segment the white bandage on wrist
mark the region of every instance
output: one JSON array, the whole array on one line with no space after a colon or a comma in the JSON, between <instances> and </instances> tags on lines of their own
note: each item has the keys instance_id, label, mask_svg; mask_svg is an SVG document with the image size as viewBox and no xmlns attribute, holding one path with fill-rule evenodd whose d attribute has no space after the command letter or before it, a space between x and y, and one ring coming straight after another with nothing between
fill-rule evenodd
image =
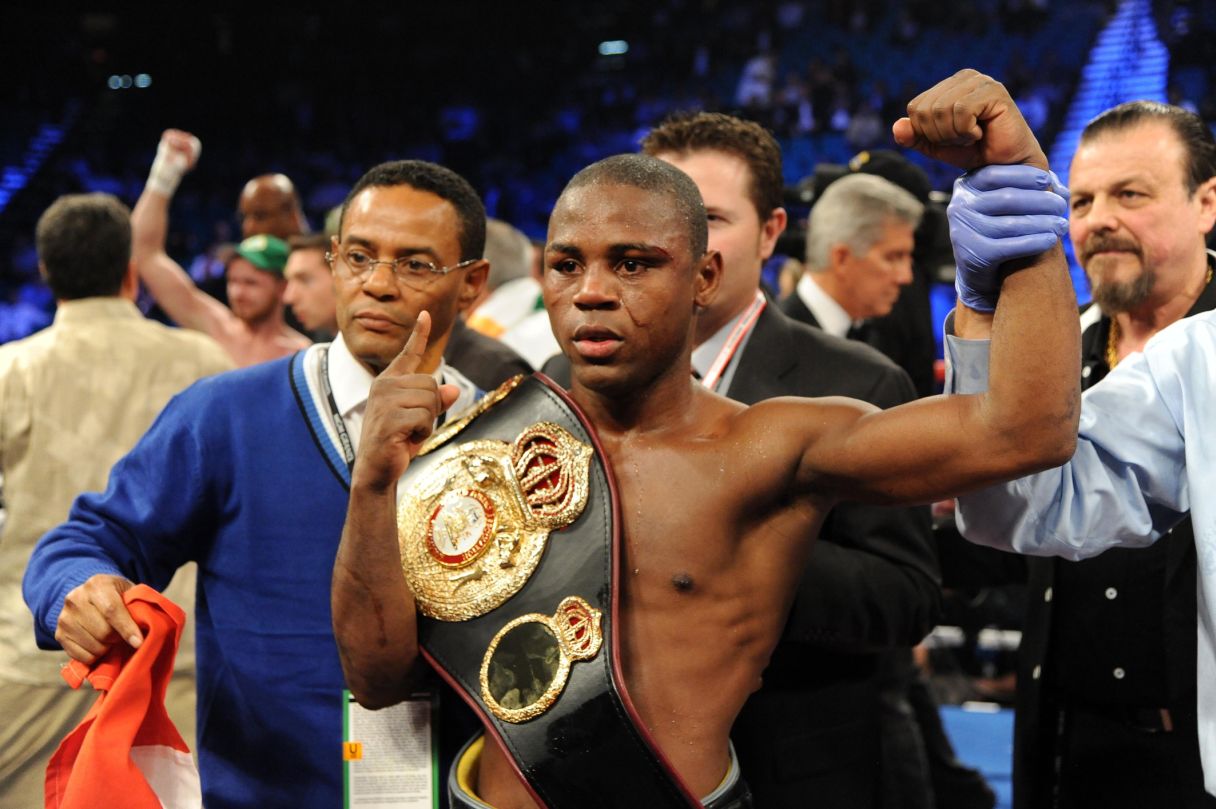
<instances>
[{"instance_id":1,"label":"white bandage on wrist","mask_svg":"<svg viewBox=\"0 0 1216 809\"><path fill-rule=\"evenodd\" d=\"M193 159L182 152L172 149L164 139L161 140L145 186L169 198L174 194L182 178L192 163L196 162L201 152L201 143L198 138L191 136L191 150Z\"/></svg>"}]
</instances>

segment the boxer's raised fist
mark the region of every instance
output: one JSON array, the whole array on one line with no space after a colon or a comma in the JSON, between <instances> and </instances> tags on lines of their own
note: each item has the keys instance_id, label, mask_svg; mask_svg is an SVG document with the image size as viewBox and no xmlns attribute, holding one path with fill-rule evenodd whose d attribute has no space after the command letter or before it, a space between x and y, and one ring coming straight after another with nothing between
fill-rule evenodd
<instances>
[{"instance_id":1,"label":"boxer's raised fist","mask_svg":"<svg viewBox=\"0 0 1216 809\"><path fill-rule=\"evenodd\" d=\"M894 123L893 132L896 142L903 146L916 149L929 156L963 169L971 169L994 164L1026 164L1042 169L1048 169L1046 156L1004 86L988 76L966 68L914 98L908 105L908 115Z\"/></svg>"},{"instance_id":2,"label":"boxer's raised fist","mask_svg":"<svg viewBox=\"0 0 1216 809\"><path fill-rule=\"evenodd\" d=\"M201 153L201 141L191 133L174 129L168 129L162 134L146 185L151 189L166 196L172 196L176 189L183 175L194 168Z\"/></svg>"}]
</instances>

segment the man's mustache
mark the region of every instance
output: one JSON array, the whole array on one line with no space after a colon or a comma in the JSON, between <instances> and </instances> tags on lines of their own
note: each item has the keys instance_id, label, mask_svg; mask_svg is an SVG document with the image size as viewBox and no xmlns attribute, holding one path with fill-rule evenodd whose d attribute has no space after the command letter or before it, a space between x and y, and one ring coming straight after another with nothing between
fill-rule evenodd
<instances>
[{"instance_id":1,"label":"man's mustache","mask_svg":"<svg viewBox=\"0 0 1216 809\"><path fill-rule=\"evenodd\" d=\"M1138 257L1142 257L1140 246L1134 242L1123 238L1100 235L1095 235L1086 240L1082 249L1082 259L1087 262L1095 253L1110 251L1119 251L1132 253Z\"/></svg>"}]
</instances>

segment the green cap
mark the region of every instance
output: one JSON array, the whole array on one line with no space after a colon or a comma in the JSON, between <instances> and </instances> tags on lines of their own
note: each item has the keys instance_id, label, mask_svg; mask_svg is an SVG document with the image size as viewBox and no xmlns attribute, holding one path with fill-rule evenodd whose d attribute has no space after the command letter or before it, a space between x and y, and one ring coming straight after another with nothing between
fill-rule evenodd
<instances>
[{"instance_id":1,"label":"green cap","mask_svg":"<svg viewBox=\"0 0 1216 809\"><path fill-rule=\"evenodd\" d=\"M241 242L237 247L235 252L261 270L282 276L289 252L289 246L285 241L272 235L262 234L249 237Z\"/></svg>"}]
</instances>

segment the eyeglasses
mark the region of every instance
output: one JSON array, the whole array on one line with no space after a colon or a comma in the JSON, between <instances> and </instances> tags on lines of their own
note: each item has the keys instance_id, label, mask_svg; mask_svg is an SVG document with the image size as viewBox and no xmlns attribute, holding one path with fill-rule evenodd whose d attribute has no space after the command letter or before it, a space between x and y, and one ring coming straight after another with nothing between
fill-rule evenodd
<instances>
[{"instance_id":1,"label":"eyeglasses","mask_svg":"<svg viewBox=\"0 0 1216 809\"><path fill-rule=\"evenodd\" d=\"M389 266L396 279L409 282L424 283L437 276L443 276L453 271L465 268L475 263L481 259L469 259L452 266L441 267L430 261L417 257L406 257L395 259L375 259L364 249L357 247L347 247L338 253L326 252L325 257L331 267L343 267L340 271L344 276L362 281L366 280L378 264L385 264Z\"/></svg>"}]
</instances>

